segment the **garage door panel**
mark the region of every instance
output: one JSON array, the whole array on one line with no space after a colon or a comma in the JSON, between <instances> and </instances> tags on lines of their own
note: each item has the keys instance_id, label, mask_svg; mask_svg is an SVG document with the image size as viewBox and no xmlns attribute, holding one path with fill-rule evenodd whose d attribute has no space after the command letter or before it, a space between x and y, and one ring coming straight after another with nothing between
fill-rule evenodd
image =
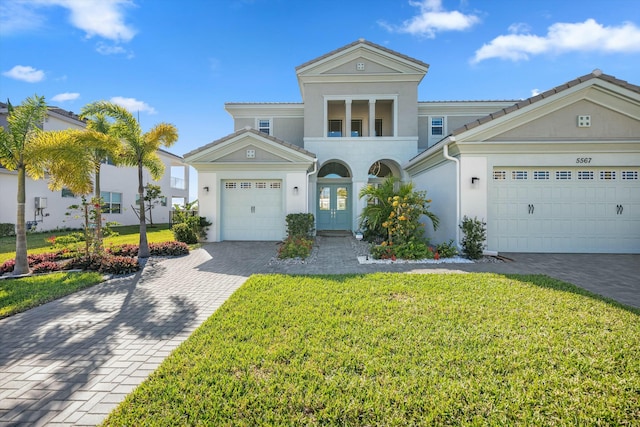
<instances>
[{"instance_id":1,"label":"garage door panel","mask_svg":"<svg viewBox=\"0 0 640 427\"><path fill-rule=\"evenodd\" d=\"M577 168L573 167L559 168L506 168L495 168L489 188L489 204L488 237L489 249L501 251L640 253L640 185L638 168Z\"/></svg>"}]
</instances>

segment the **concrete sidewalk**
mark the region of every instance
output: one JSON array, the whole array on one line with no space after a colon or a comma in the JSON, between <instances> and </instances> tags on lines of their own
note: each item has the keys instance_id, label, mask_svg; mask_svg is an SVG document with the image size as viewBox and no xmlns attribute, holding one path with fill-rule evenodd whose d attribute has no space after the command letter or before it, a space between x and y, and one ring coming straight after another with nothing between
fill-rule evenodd
<instances>
[{"instance_id":1,"label":"concrete sidewalk","mask_svg":"<svg viewBox=\"0 0 640 427\"><path fill-rule=\"evenodd\" d=\"M29 425L97 425L182 342L200 325L253 273L316 274L342 274L386 271L425 273L486 271L507 274L545 274L571 282L629 305L640 307L640 255L589 255L507 254L514 261L497 264L390 264L359 265L351 237L318 237L316 252L312 262L304 264L269 263L278 248L275 242L227 242L208 244L185 257L161 260L151 259L142 271L134 275L112 280L0 321L0 426Z\"/></svg>"}]
</instances>

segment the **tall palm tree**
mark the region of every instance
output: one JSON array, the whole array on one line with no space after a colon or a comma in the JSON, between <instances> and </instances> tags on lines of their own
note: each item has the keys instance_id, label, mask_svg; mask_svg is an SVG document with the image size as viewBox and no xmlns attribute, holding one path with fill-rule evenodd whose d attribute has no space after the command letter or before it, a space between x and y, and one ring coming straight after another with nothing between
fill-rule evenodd
<instances>
[{"instance_id":1,"label":"tall palm tree","mask_svg":"<svg viewBox=\"0 0 640 427\"><path fill-rule=\"evenodd\" d=\"M123 165L134 166L138 168L138 187L140 218L140 236L138 258L149 258L149 250L146 231L146 224L144 200L144 192L143 169L147 169L153 179L159 179L164 171L164 165L156 152L161 146L169 147L178 140L178 131L174 125L166 123L158 124L144 134L136 118L125 108L113 103L105 101L99 101L83 107L82 116L90 116L98 114L102 114L115 120L112 126L112 134L117 136L125 143L120 159Z\"/></svg>"},{"instance_id":2,"label":"tall palm tree","mask_svg":"<svg viewBox=\"0 0 640 427\"><path fill-rule=\"evenodd\" d=\"M24 100L20 106L14 108L8 101L7 129L3 128L0 134L0 163L7 169L17 171L17 205L16 228L16 251L14 275L27 274L29 270L27 255L26 227L25 218L25 206L26 194L25 187L27 174L35 178L41 177L37 171L32 168L33 163L38 160L32 148L32 142L38 133L42 132L41 128L47 113L47 106L44 98L35 95Z\"/></svg>"}]
</instances>

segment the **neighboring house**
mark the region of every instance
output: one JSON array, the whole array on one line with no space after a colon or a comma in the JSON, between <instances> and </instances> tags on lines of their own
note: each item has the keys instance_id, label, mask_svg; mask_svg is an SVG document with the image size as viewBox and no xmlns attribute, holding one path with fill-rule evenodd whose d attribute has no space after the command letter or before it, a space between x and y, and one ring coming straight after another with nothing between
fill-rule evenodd
<instances>
[{"instance_id":1,"label":"neighboring house","mask_svg":"<svg viewBox=\"0 0 640 427\"><path fill-rule=\"evenodd\" d=\"M434 233L428 225L427 234L434 243L460 238L458 226L465 215L487 221L487 250L505 252L640 252L640 88L597 71L524 101L419 102L418 85L428 71L428 64L367 41L360 40L296 67L303 103L226 103L225 108L232 115L236 132L185 154L185 161L198 171L200 214L213 221L208 240L281 240L286 234L285 216L289 213L308 212L315 214L317 230L357 230L365 201L358 198L360 190L391 175L406 181L413 181L418 190L426 190L442 226Z\"/></svg>"},{"instance_id":2,"label":"neighboring house","mask_svg":"<svg viewBox=\"0 0 640 427\"><path fill-rule=\"evenodd\" d=\"M42 231L66 228L81 228L83 221L79 217L80 212L67 209L72 205L81 204L81 198L64 189L60 191L52 191L48 189L48 179L35 180L26 178L26 216L28 228ZM132 167L117 167L107 162L101 166L101 190L105 205L104 221L113 221L123 225L132 225L140 223L133 207L136 207L138 182L137 169ZM153 181L145 169L144 174L144 182L160 186L164 197L158 205L153 209L152 216L154 223L168 223L173 202L182 204L188 200L188 167L181 157L163 150L157 151L165 166L165 173L159 181ZM0 223L15 223L17 207L17 173L0 167L0 187L3 201L0 207ZM54 107L50 107L42 129L47 130L83 129L86 125L76 114ZM6 127L7 105L0 102L0 126Z\"/></svg>"}]
</instances>

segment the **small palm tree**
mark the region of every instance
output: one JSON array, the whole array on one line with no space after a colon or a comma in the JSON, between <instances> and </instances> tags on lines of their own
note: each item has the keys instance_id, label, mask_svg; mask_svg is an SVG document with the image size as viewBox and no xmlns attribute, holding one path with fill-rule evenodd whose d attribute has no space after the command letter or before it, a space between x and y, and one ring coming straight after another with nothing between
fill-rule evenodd
<instances>
[{"instance_id":1,"label":"small palm tree","mask_svg":"<svg viewBox=\"0 0 640 427\"><path fill-rule=\"evenodd\" d=\"M378 187L372 186L364 187L359 194L359 198L367 197L367 205L362 211L360 216L361 220L361 227L365 232L365 237L369 240L383 240L388 237L388 230L382 225L388 220L391 213L394 209L393 204L394 197L397 196L402 199L409 197L417 202L420 206L420 213L430 219L435 230L437 228L439 221L436 215L431 212L428 208L430 201L425 198L426 193L422 192L415 192L413 183L401 183L398 178L392 177L387 177Z\"/></svg>"},{"instance_id":2,"label":"small palm tree","mask_svg":"<svg viewBox=\"0 0 640 427\"><path fill-rule=\"evenodd\" d=\"M26 190L25 192L26 175L36 178L40 178L44 175L40 173L32 166L39 161L33 149L33 142L38 133L42 132L41 127L47 114L47 106L44 98L35 95L24 100L21 105L14 108L8 101L7 129L3 127L0 136L0 164L10 170L17 170L17 188L16 243L16 251L14 275L27 274L29 270L27 254L25 211Z\"/></svg>"},{"instance_id":3,"label":"small palm tree","mask_svg":"<svg viewBox=\"0 0 640 427\"><path fill-rule=\"evenodd\" d=\"M63 187L69 188L73 193L85 195L94 192L95 197L92 203L98 206L94 209L95 235L93 241L95 248L99 250L102 246L100 194L100 170L102 162L107 157L118 158L121 148L121 142L102 128L90 121L86 129L73 129L40 133L34 142L35 146L34 150L38 152L41 160L37 165L44 170L51 176L49 187L53 190L57 190Z\"/></svg>"},{"instance_id":4,"label":"small palm tree","mask_svg":"<svg viewBox=\"0 0 640 427\"><path fill-rule=\"evenodd\" d=\"M156 152L161 146L169 147L178 140L178 131L174 125L166 123L161 123L153 127L150 131L143 133L139 123L131 113L123 107L107 101L99 101L83 107L82 116L90 116L102 114L115 120L112 126L111 133L121 139L124 144L123 152L120 156L120 160L123 165L138 167L138 187L140 219L140 236L138 258L149 258L149 250L146 232L146 225L144 197L143 169L147 168L153 179L159 179L164 172L164 165Z\"/></svg>"}]
</instances>

